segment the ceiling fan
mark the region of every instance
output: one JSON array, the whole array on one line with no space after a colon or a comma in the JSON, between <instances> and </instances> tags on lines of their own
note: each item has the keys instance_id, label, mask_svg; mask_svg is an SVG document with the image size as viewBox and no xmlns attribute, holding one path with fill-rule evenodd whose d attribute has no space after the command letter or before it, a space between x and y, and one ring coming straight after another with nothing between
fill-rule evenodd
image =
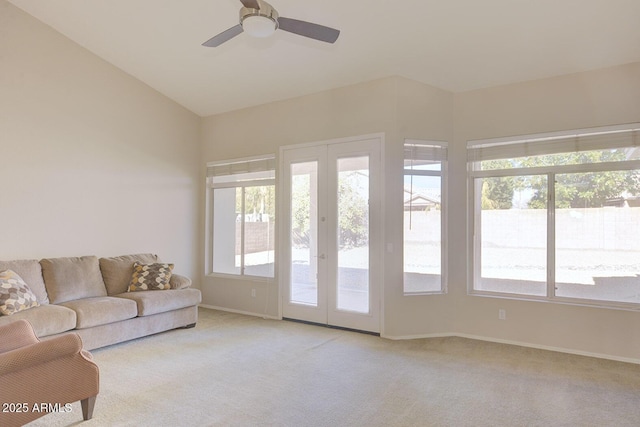
<instances>
[{"instance_id":1,"label":"ceiling fan","mask_svg":"<svg viewBox=\"0 0 640 427\"><path fill-rule=\"evenodd\" d=\"M278 29L290 32L298 35L329 43L335 43L341 31L332 28L313 23L279 16L278 12L269 4L265 1L261 0L240 0L243 6L240 10L240 23L237 25L226 30L203 43L202 45L208 47L216 47L238 35L244 32L256 37L268 37Z\"/></svg>"}]
</instances>

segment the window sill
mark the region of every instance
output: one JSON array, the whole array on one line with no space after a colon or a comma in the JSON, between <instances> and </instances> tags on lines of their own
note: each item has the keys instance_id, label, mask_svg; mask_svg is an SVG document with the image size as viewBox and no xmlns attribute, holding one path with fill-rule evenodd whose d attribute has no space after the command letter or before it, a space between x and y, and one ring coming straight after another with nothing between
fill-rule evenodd
<instances>
[{"instance_id":1,"label":"window sill","mask_svg":"<svg viewBox=\"0 0 640 427\"><path fill-rule=\"evenodd\" d=\"M403 296L407 297L418 296L427 296L440 295L444 295L448 292L440 290L442 291L425 291L419 292L421 291L413 292L403 292Z\"/></svg>"},{"instance_id":2,"label":"window sill","mask_svg":"<svg viewBox=\"0 0 640 427\"><path fill-rule=\"evenodd\" d=\"M254 276L244 275L238 275L219 273L207 273L204 277L211 278L220 278L234 280L238 280L254 282L273 283L276 281L275 278L267 277Z\"/></svg>"},{"instance_id":3,"label":"window sill","mask_svg":"<svg viewBox=\"0 0 640 427\"><path fill-rule=\"evenodd\" d=\"M629 303L609 301L593 300L572 298L560 297L551 297L527 295L522 295L480 291L475 291L471 290L466 293L470 296L490 298L504 299L518 301L523 301L549 303L593 308L628 311L640 311L640 303Z\"/></svg>"}]
</instances>

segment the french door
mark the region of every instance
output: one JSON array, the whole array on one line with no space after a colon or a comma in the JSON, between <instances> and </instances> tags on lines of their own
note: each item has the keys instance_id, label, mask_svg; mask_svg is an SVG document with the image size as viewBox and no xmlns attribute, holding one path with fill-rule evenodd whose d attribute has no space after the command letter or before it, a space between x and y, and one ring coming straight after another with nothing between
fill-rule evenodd
<instances>
[{"instance_id":1,"label":"french door","mask_svg":"<svg viewBox=\"0 0 640 427\"><path fill-rule=\"evenodd\" d=\"M373 332L380 332L381 229L380 164L380 139L363 139L294 148L284 148L282 154L283 234L281 254L282 308L283 317Z\"/></svg>"}]
</instances>

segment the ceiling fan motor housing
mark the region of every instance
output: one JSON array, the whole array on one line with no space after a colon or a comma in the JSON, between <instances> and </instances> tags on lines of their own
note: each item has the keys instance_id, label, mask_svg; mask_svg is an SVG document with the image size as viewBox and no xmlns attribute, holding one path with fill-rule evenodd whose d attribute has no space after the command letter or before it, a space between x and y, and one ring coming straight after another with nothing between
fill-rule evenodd
<instances>
[{"instance_id":1,"label":"ceiling fan motor housing","mask_svg":"<svg viewBox=\"0 0 640 427\"><path fill-rule=\"evenodd\" d=\"M265 18L271 21L275 28L272 30L275 31L278 27L278 13L271 5L266 2L259 0L257 2L261 9L247 8L249 7L242 7L240 10L240 23L244 28L245 20L249 18L256 17Z\"/></svg>"}]
</instances>

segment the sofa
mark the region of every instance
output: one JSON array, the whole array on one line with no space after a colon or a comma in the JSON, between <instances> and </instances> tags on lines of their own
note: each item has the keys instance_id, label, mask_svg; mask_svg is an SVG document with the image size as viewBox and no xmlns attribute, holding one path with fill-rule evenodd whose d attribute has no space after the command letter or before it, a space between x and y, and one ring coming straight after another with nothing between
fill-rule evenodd
<instances>
[{"instance_id":1,"label":"sofa","mask_svg":"<svg viewBox=\"0 0 640 427\"><path fill-rule=\"evenodd\" d=\"M9 275L5 282L21 284L19 293L11 296L13 305L20 305L9 315L0 315L0 326L23 318L31 324L38 338L45 339L72 332L80 335L85 349L89 350L177 328L194 327L197 321L197 309L201 299L200 290L191 287L191 279L172 272L173 264L162 263L155 254L136 254L102 258L91 256L5 261L0 261L0 274ZM29 290L23 295L25 286Z\"/></svg>"}]
</instances>

